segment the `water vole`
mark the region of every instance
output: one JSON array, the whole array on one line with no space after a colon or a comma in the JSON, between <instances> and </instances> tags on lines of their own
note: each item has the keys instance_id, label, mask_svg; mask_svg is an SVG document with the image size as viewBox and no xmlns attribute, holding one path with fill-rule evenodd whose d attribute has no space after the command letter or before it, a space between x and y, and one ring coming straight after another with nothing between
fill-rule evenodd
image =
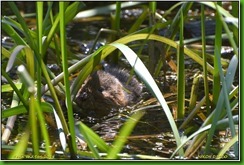
<instances>
[{"instance_id":1,"label":"water vole","mask_svg":"<svg viewBox=\"0 0 244 165\"><path fill-rule=\"evenodd\" d=\"M103 70L99 70L94 72L87 78L84 84L79 91L76 97L75 101L82 109L86 115L96 117L101 117L109 114L112 109L122 107L129 105L138 101L141 95L142 90L142 86L135 77L131 77L127 70L116 67L113 67L105 63Z\"/></svg>"}]
</instances>

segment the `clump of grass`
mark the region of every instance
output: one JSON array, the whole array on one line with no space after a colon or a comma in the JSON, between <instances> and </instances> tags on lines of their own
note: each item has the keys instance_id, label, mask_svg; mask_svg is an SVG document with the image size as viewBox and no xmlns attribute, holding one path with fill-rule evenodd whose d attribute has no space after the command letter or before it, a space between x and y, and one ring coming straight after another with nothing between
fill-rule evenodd
<instances>
[{"instance_id":1,"label":"clump of grass","mask_svg":"<svg viewBox=\"0 0 244 165\"><path fill-rule=\"evenodd\" d=\"M41 134L45 140L47 157L49 160L53 156L50 149L50 143L49 136L45 127L45 121L43 115L46 106L51 106L43 104L41 99L42 95L41 90L43 85L41 80L44 79L47 83L55 104L52 108L57 114L62 124L62 128L66 137L71 136L67 142L71 157L76 157L76 150L74 129L74 125L68 128L68 126L61 107L59 100L52 83L51 84L52 75L50 75L44 60L48 48L54 48L53 46L59 30L62 34L65 30L65 26L79 11L83 4L78 2L70 3L66 3L65 8L61 8L63 12L59 13L54 16L52 11L53 3L47 3L47 12L44 20L43 15L44 11L43 2L36 2L37 14L36 16L37 24L35 31L29 29L28 26L14 2L9 2L9 6L16 16L16 21L5 15L2 19L3 30L14 40L14 45L12 49L8 50L9 52L4 53L3 55L8 61L7 65L4 64L6 72L9 72L16 65L15 61L20 61L23 65L19 66L19 76L23 77L21 90L17 89L13 80L9 79L7 80L20 99L20 101L13 110L12 108L3 111L12 111L11 115L19 115L19 110L25 108L25 113L29 113L28 118L28 122L26 126L26 136L23 137L25 140L18 144L16 149L17 151L12 153L9 158L12 159L20 158L24 155L27 145L29 137L26 137L31 133L32 138L33 154L37 156L40 155L39 148L40 135L39 135L37 127L39 124L41 127ZM62 61L65 61L65 56L67 59L67 53L62 49L63 58ZM66 96L70 96L70 92L68 90L68 85L66 84ZM68 107L68 112L69 116L73 115L73 112ZM56 45L55 49L61 51L60 46ZM69 118L69 123L74 123L73 118ZM68 76L67 72L65 72L65 79L67 80ZM66 40L63 36L60 40L64 41ZM67 66L63 64L64 66L64 70L67 70ZM19 147L23 152L17 152ZM65 4L60 3L60 8ZM62 45L66 44L63 41L61 46L65 49ZM3 72L6 77L7 73ZM66 21L64 23L64 16ZM23 34L23 37L19 36ZM57 53L58 59L59 57Z\"/></svg>"},{"instance_id":2,"label":"clump of grass","mask_svg":"<svg viewBox=\"0 0 244 165\"><path fill-rule=\"evenodd\" d=\"M152 94L156 97L167 117L176 140L176 149L170 158L190 158L203 147L204 154L211 154L210 146L215 130L220 129L224 124L224 128L230 127L233 140L222 150L218 154L218 158L234 144L235 159L239 157L236 131L234 125L239 124L238 117L231 113L238 105L238 86L231 88L238 65L238 41L232 38L232 34L237 35L238 27L234 21L231 29L225 21L225 17L237 19L221 7L220 3L208 2L200 2L202 6L201 22L202 36L202 56L195 50L185 47L189 41L184 39L183 30L184 24L188 18L187 12L195 4L192 2L178 3L168 9L163 16L156 12L157 2L151 2L147 5L143 5L143 11L138 20L132 25L127 34L120 38L112 37L111 42L95 51L72 66L68 66L68 56L72 54L67 48L65 27L76 15L85 4L78 2L59 2L59 13L55 13L53 9L53 2L46 2L47 8L43 8L45 2L36 2L36 30L30 30L14 2L8 2L9 6L15 15L16 19L6 16L2 17L2 30L13 39L14 45L10 48L2 46L2 73L9 84L2 85L2 92L13 92L11 107L2 111L2 118L9 118L9 121L15 121L17 115L28 115L28 120L19 143L15 146L14 150L5 143L1 149L11 149L8 159L30 158L26 152L31 150L33 155L40 157L44 155L39 145L41 140L45 141L45 159L55 159L55 148L51 144L44 117L44 112L54 114L60 141L63 152L64 158L88 157L94 159L118 159L126 155L120 154L128 137L137 123L144 114L141 110L134 113L123 126L112 146L108 146L100 137L83 123L79 123L78 127L88 145L90 151L77 151L75 139L76 136L72 102L84 81L99 63L107 57L123 54L135 72ZM177 71L177 91L178 105L177 109L178 119L187 119L177 128L172 112L154 79L167 63L173 71ZM189 114L184 112L187 108L185 102L185 79L184 56L188 56L200 66L200 73L198 72L193 84L198 83L199 77L204 79L205 94L198 102L197 88L192 86L190 99ZM205 43L206 37L204 23L204 6L208 6L216 10L216 30L213 60L213 64L209 62L205 52L207 48ZM179 130L186 128L204 104L208 113L204 113L205 119L200 127L185 140L179 135ZM235 55L227 65L227 70L223 69L220 55L222 36L222 26L234 51ZM55 52L58 64L63 67L61 72L57 77L47 68L45 59L48 50ZM116 5L112 5L116 10L112 29L120 35L120 16L121 10L126 3L117 2ZM142 60L141 55L145 45L151 45L148 57L149 61L156 61L152 63ZM60 105L58 91L65 94L65 104L67 111L66 117ZM18 73L19 79L17 83L7 75L14 67L18 67ZM50 104L42 101L42 96L49 91L55 104ZM152 55L155 48L153 43L160 43L162 47L160 57ZM69 83L69 74L81 69L73 84ZM165 19L176 7L180 7L172 21ZM157 30L169 26L167 36L159 36ZM152 155L137 155L142 159L155 159L159 157ZM214 82L212 93L208 88L208 81L212 77ZM147 18L151 25L143 29L139 28ZM177 58L176 62L172 60L170 51L176 51ZM174 40L179 30L179 42ZM191 143L184 150L183 147L187 142ZM9 137L4 137L3 141L7 142ZM134 158L132 154L125 157ZM106 11L103 7L97 10ZM31 141L31 149L27 145ZM208 96L212 94L213 100ZM90 11L82 11L87 14ZM116 49L119 53L114 54ZM83 14L79 12L78 16Z\"/></svg>"}]
</instances>

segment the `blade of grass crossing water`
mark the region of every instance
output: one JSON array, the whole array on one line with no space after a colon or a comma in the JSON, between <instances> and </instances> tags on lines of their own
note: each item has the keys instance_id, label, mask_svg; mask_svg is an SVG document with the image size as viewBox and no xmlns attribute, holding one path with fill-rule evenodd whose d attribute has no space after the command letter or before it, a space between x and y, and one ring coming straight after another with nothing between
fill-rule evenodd
<instances>
[{"instance_id":1,"label":"blade of grass crossing water","mask_svg":"<svg viewBox=\"0 0 244 165\"><path fill-rule=\"evenodd\" d=\"M175 41L169 39L158 35L150 34L149 36L146 32L146 34L139 34L131 35L121 38L114 42L124 44L126 44L133 41L149 39L150 40L154 40L167 44L171 47L173 47L177 49L178 45ZM203 59L198 55L192 51L186 48L184 48L184 53L198 63L203 66ZM115 50L115 48L107 47L109 48L104 48L104 54L102 55L106 56ZM208 62L207 64L207 69L212 75L213 73L213 68Z\"/></svg>"},{"instance_id":2,"label":"blade of grass crossing water","mask_svg":"<svg viewBox=\"0 0 244 165\"><path fill-rule=\"evenodd\" d=\"M149 34L136 34L132 35L126 36L115 41L117 43L126 44L130 42L140 40L144 40L148 39L151 40L155 40L169 45L172 47L177 48L177 46L178 44L174 41L164 37L152 34L148 35ZM186 48L184 48L184 53L187 55L195 61L201 65L203 65L203 61L201 57L192 51ZM101 51L101 49L104 49L101 57L102 59L106 57L108 55L116 49L111 47L104 48L106 47L102 47L102 48L98 50ZM212 75L213 73L213 68L208 62L207 64L207 69ZM97 54L100 52L95 51L97 52L93 52Z\"/></svg>"},{"instance_id":3,"label":"blade of grass crossing water","mask_svg":"<svg viewBox=\"0 0 244 165\"><path fill-rule=\"evenodd\" d=\"M93 135L92 137L92 134L87 131L87 127L82 123L80 121L79 125L79 129L82 134L82 135L86 141L87 144L92 153L92 154L96 159L100 159L101 158L97 149L95 146L97 145L98 141L94 142L92 139Z\"/></svg>"},{"instance_id":4,"label":"blade of grass crossing water","mask_svg":"<svg viewBox=\"0 0 244 165\"><path fill-rule=\"evenodd\" d=\"M218 154L216 158L216 159L220 159L223 158L225 153L229 150L230 150L230 148L238 142L238 135L236 135L226 144L225 145ZM235 157L238 159L238 156Z\"/></svg>"},{"instance_id":5,"label":"blade of grass crossing water","mask_svg":"<svg viewBox=\"0 0 244 165\"><path fill-rule=\"evenodd\" d=\"M133 129L137 123L144 114L144 112L143 111L139 111L135 113L128 119L127 120L121 129L119 133L119 134L115 140L114 144L113 142L113 147L111 147L106 158L109 159L116 159L119 153L123 148L127 140L127 138L131 133Z\"/></svg>"},{"instance_id":6,"label":"blade of grass crossing water","mask_svg":"<svg viewBox=\"0 0 244 165\"><path fill-rule=\"evenodd\" d=\"M23 159L23 157L25 154L29 139L30 135L30 128L27 126L24 132L22 137L21 138L19 142L15 147L15 148L11 154L9 155L9 159Z\"/></svg>"},{"instance_id":7,"label":"blade of grass crossing water","mask_svg":"<svg viewBox=\"0 0 244 165\"><path fill-rule=\"evenodd\" d=\"M90 140L89 147L97 147L100 151L105 152L107 152L109 149L109 147L103 139L98 135L90 128L83 123L79 121L76 125L81 133L82 137L83 135L85 139L86 140ZM84 136L85 134L87 136ZM93 145L90 145L91 144Z\"/></svg>"},{"instance_id":8,"label":"blade of grass crossing water","mask_svg":"<svg viewBox=\"0 0 244 165\"><path fill-rule=\"evenodd\" d=\"M130 48L125 45L118 43L111 43L110 45L115 47L119 49L124 55L127 59L130 64L134 69L137 74L140 78L145 84L152 92L157 98L162 107L164 111L165 112L170 124L176 140L177 145L178 147L181 143L181 142L177 127L175 123L170 110L165 100L156 83L151 75L140 59L137 56ZM183 156L184 154L183 150L181 149L179 152L180 156Z\"/></svg>"}]
</instances>

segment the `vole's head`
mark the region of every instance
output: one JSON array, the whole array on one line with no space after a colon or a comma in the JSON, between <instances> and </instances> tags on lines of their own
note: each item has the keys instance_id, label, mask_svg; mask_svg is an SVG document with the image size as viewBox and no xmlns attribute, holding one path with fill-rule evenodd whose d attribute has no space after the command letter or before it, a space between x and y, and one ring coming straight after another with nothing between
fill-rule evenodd
<instances>
[{"instance_id":1,"label":"vole's head","mask_svg":"<svg viewBox=\"0 0 244 165\"><path fill-rule=\"evenodd\" d=\"M104 116L110 113L111 109L120 107L125 106L128 104L129 98L125 91L124 90L123 84L114 76L102 70L98 70L90 76L89 77L78 93L75 101L85 112L86 114L91 115L98 117Z\"/></svg>"}]
</instances>

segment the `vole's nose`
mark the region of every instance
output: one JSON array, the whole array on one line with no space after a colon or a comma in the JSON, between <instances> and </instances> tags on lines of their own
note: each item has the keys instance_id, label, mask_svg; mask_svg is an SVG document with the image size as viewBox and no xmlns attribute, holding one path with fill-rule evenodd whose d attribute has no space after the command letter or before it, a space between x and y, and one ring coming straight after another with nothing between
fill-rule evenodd
<instances>
[{"instance_id":1,"label":"vole's nose","mask_svg":"<svg viewBox=\"0 0 244 165\"><path fill-rule=\"evenodd\" d=\"M79 94L76 98L77 99L81 100L85 100L89 97L88 96L87 92L83 92Z\"/></svg>"}]
</instances>

